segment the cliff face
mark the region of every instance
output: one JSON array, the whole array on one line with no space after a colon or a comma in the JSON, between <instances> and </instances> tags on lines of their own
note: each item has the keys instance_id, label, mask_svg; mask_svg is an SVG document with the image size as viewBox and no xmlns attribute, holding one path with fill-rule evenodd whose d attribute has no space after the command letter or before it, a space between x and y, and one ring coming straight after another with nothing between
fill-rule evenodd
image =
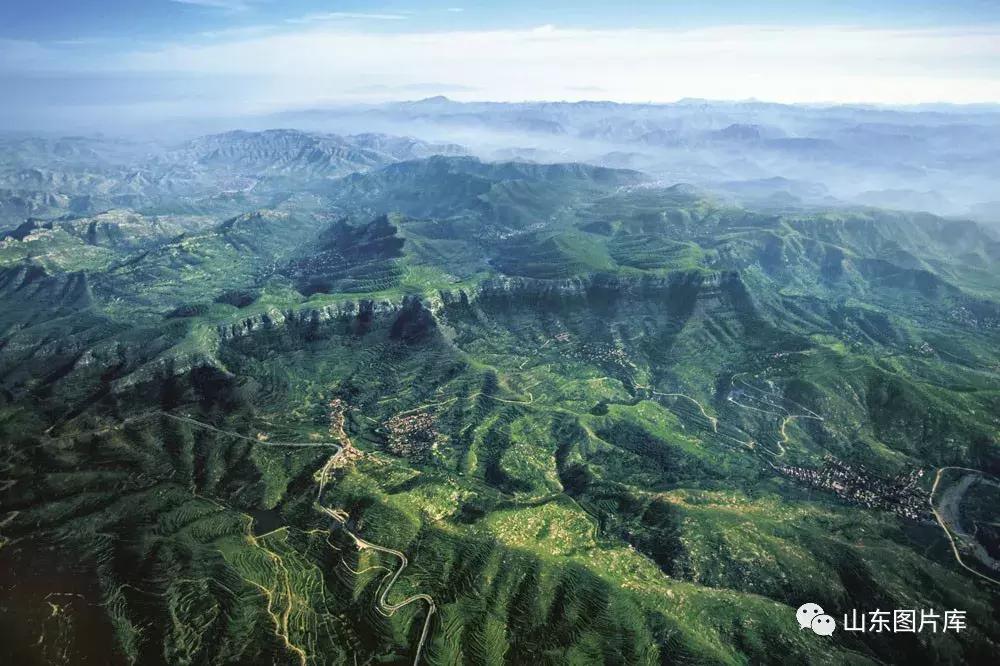
<instances>
[{"instance_id":1,"label":"cliff face","mask_svg":"<svg viewBox=\"0 0 1000 666\"><path fill-rule=\"evenodd\" d=\"M457 302L469 302L478 301L485 302L517 299L558 300L571 300L586 297L587 293L596 287L604 286L611 282L622 283L618 276L598 277L579 277L560 280L550 280L511 276L499 277L484 281L472 289L455 292L442 292L441 297L443 304L448 305Z\"/></svg>"},{"instance_id":2,"label":"cliff face","mask_svg":"<svg viewBox=\"0 0 1000 666\"><path fill-rule=\"evenodd\" d=\"M281 328L290 324L309 325L318 325L329 322L355 319L361 322L369 321L376 317L382 317L399 312L404 307L407 297L399 302L384 300L378 301L363 299L339 302L317 308L283 309L273 308L244 317L233 323L220 324L215 328L221 342L251 335L256 332L268 329Z\"/></svg>"},{"instance_id":3,"label":"cliff face","mask_svg":"<svg viewBox=\"0 0 1000 666\"><path fill-rule=\"evenodd\" d=\"M431 302L431 310L455 314L464 309L485 313L519 312L543 315L587 311L594 317L610 321L631 316L675 317L708 316L725 311L726 316L752 320L761 316L756 305L740 275L735 272L715 272L690 271L660 276L628 276L605 274L562 280L541 280L528 278L506 277L484 281L473 289L439 293L440 301Z\"/></svg>"},{"instance_id":4,"label":"cliff face","mask_svg":"<svg viewBox=\"0 0 1000 666\"><path fill-rule=\"evenodd\" d=\"M441 301L447 305L463 299L467 301L481 301L514 297L519 298L563 299L585 298L597 293L616 293L628 298L639 298L684 287L712 289L740 280L737 273L711 273L699 271L673 273L663 276L646 275L632 276L606 273L556 280L539 279L523 277L499 277L483 281L470 290L441 292Z\"/></svg>"},{"instance_id":5,"label":"cliff face","mask_svg":"<svg viewBox=\"0 0 1000 666\"><path fill-rule=\"evenodd\" d=\"M321 325L332 322L354 321L366 325L378 319L398 328L404 325L398 322L403 317L420 319L423 327L431 324L418 312L423 311L437 319L447 310L466 306L490 310L516 308L530 311L538 308L591 307L599 311L620 307L644 307L641 302L648 301L668 310L711 309L725 304L736 310L754 310L754 305L739 274L734 272L709 273L692 271L660 276L627 276L603 274L560 280L547 280L519 277L499 277L483 281L470 289L440 291L435 294L405 296L397 300L350 300L312 308L268 309L216 327L219 339L223 342L264 330L279 329L288 325Z\"/></svg>"}]
</instances>

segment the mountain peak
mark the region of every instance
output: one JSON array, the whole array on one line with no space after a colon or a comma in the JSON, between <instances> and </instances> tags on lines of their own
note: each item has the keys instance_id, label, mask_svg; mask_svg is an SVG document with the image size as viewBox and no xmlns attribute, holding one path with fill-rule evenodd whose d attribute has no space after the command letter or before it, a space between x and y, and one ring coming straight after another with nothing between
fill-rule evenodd
<instances>
[{"instance_id":1,"label":"mountain peak","mask_svg":"<svg viewBox=\"0 0 1000 666\"><path fill-rule=\"evenodd\" d=\"M451 104L455 102L444 95L437 95L406 103L404 104L407 106L430 106Z\"/></svg>"}]
</instances>

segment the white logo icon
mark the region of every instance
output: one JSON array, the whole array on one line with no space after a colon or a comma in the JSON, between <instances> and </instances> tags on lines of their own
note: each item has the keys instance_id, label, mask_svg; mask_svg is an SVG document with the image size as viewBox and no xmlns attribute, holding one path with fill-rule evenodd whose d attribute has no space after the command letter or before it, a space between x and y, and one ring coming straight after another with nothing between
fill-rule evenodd
<instances>
[{"instance_id":1,"label":"white logo icon","mask_svg":"<svg viewBox=\"0 0 1000 666\"><path fill-rule=\"evenodd\" d=\"M825 614L821 614L814 617L810 625L813 632L819 635L828 636L832 635L834 633L836 626L836 621L830 616Z\"/></svg>"},{"instance_id":2,"label":"white logo icon","mask_svg":"<svg viewBox=\"0 0 1000 666\"><path fill-rule=\"evenodd\" d=\"M812 603L806 603L799 607L796 613L796 617L799 624L802 629L811 627L811 623L815 617L824 614L824 610L818 604Z\"/></svg>"},{"instance_id":3,"label":"white logo icon","mask_svg":"<svg viewBox=\"0 0 1000 666\"><path fill-rule=\"evenodd\" d=\"M796 613L796 617L801 629L810 628L815 634L827 636L834 634L836 626L835 620L830 616L825 613L820 605L813 603L806 603L799 607Z\"/></svg>"}]
</instances>

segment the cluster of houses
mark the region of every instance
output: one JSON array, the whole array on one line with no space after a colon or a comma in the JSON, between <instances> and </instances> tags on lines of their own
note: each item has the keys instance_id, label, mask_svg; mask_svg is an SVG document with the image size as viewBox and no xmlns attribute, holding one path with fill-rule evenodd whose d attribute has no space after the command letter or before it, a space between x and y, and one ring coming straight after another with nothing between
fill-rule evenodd
<instances>
[{"instance_id":1,"label":"cluster of houses","mask_svg":"<svg viewBox=\"0 0 1000 666\"><path fill-rule=\"evenodd\" d=\"M411 459L425 456L436 447L441 437L435 426L435 420L429 411L419 411L417 412L405 413L394 416L385 423L385 429L387 433L387 450L394 455Z\"/></svg>"},{"instance_id":2,"label":"cluster of houses","mask_svg":"<svg viewBox=\"0 0 1000 666\"><path fill-rule=\"evenodd\" d=\"M806 485L833 493L842 499L872 509L889 511L907 519L918 521L932 521L933 517L929 511L928 492L917 485L925 470L915 470L909 473L889 478L884 478L870 472L861 465L853 465L827 454L822 467L814 468L791 466L775 466L778 472Z\"/></svg>"}]
</instances>

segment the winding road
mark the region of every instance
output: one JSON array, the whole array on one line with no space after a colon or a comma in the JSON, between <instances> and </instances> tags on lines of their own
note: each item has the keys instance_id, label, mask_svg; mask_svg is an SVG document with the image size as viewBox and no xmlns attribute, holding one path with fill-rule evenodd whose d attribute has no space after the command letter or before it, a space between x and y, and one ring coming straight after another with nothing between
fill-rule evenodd
<instances>
[{"instance_id":1,"label":"winding road","mask_svg":"<svg viewBox=\"0 0 1000 666\"><path fill-rule=\"evenodd\" d=\"M416 594L396 603L389 603L388 597L391 590L408 565L408 559L403 552L367 541L350 530L347 525L348 515L343 509L327 507L322 504L323 494L334 469L340 458L350 445L350 440L339 423L337 435L341 442L292 442L264 441L238 433L227 431L189 417L163 412L157 412L149 416L161 415L174 420L247 441L259 446L305 448L332 448L336 451L316 473L317 493L314 508L335 521L354 541L359 550L368 549L391 555L399 559L401 565L394 572L389 570L380 583L381 592L377 599L376 610L388 618L399 610L413 603L426 602L428 609L419 640L415 649L413 665L418 666L429 633L431 620L436 610L434 599L428 594ZM286 639L286 644L301 657L305 654Z\"/></svg>"},{"instance_id":2,"label":"winding road","mask_svg":"<svg viewBox=\"0 0 1000 666\"><path fill-rule=\"evenodd\" d=\"M930 508L938 523L945 533L948 539L953 553L959 565L973 574L994 584L1000 585L1000 580L984 574L969 566L962 560L955 534L965 538L975 540L972 536L961 531L958 520L958 511L962 499L977 475L985 480L986 475L981 471L969 468L949 466L938 468L929 498ZM942 473L949 470L958 470L966 473L956 486L944 492L945 498L939 506L935 506L935 496L941 481ZM987 482L1000 487L1000 483L992 480ZM954 525L954 533L948 526L949 522Z\"/></svg>"},{"instance_id":3,"label":"winding road","mask_svg":"<svg viewBox=\"0 0 1000 666\"><path fill-rule=\"evenodd\" d=\"M666 397L677 397L686 399L696 405L700 411L703 417L711 423L713 432L718 432L718 418L715 417L708 414L703 405L697 400L692 397L682 393L666 393L650 389L652 395Z\"/></svg>"}]
</instances>

